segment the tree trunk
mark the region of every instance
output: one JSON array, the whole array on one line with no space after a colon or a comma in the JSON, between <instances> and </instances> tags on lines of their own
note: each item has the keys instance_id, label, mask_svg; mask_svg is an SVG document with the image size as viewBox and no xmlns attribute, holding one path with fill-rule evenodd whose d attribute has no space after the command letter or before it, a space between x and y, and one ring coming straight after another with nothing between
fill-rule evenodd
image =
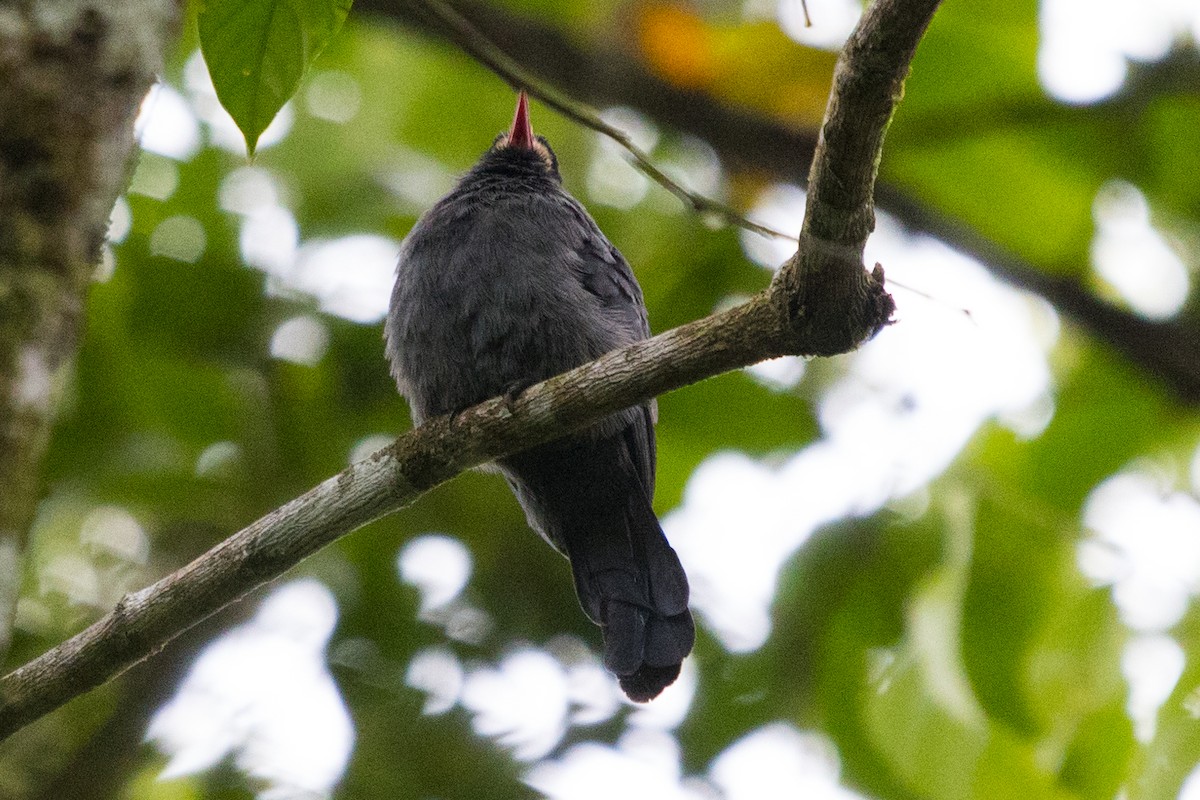
<instances>
[{"instance_id":1,"label":"tree trunk","mask_svg":"<svg viewBox=\"0 0 1200 800\"><path fill-rule=\"evenodd\" d=\"M0 662L11 642L13 613L20 585L20 557L38 500L40 467L52 427L57 389L78 345L87 286L102 249L110 211L125 182L134 147L133 123L141 101L163 66L165 49L175 41L181 10L178 0L6 0L0 3Z\"/></svg>"}]
</instances>

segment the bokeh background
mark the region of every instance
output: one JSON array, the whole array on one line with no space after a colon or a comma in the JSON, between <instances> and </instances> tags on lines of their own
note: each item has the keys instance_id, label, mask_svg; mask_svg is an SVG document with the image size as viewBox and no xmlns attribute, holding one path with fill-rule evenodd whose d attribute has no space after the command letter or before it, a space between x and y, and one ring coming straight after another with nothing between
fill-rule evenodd
<instances>
[{"instance_id":1,"label":"bokeh background","mask_svg":"<svg viewBox=\"0 0 1200 800\"><path fill-rule=\"evenodd\" d=\"M0 749L0 798L207 800L234 798L858 798L1200 798L1200 389L1200 312L1193 289L1200 257L1200 1L946 0L919 51L881 163L881 216L866 257L884 264L899 307L897 322L856 353L828 360L781 359L661 397L657 510L691 577L700 638L679 682L647 707L628 705L597 659L599 636L576 605L567 563L530 532L502 480L473 472L344 539L124 675L17 734ZM362 0L248 159L241 135L217 102L191 24L137 122L143 154L112 215L110 238L90 292L83 348L65 386L25 569L10 667L25 662L246 524L400 435L410 424L382 357L381 331L399 240L511 120L514 93L403 3ZM802 220L807 153L824 108L836 52L862 10L853 0L810 0L811 29L796 0L496 0L460 8L545 79L600 109L682 183L793 235ZM533 126L555 145L566 182L636 269L656 333L712 312L764 287L794 245L714 224L636 172L614 144L533 104Z\"/></svg>"}]
</instances>

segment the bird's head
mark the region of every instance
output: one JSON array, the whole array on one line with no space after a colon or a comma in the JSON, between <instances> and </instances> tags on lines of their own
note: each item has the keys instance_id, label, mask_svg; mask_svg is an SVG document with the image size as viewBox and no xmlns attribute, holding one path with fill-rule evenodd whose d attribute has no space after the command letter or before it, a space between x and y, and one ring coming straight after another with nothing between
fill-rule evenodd
<instances>
[{"instance_id":1,"label":"bird's head","mask_svg":"<svg viewBox=\"0 0 1200 800\"><path fill-rule=\"evenodd\" d=\"M494 168L529 171L560 179L557 158L545 137L534 135L530 120L527 94L523 89L519 95L513 123L509 131L498 135L484 159Z\"/></svg>"}]
</instances>

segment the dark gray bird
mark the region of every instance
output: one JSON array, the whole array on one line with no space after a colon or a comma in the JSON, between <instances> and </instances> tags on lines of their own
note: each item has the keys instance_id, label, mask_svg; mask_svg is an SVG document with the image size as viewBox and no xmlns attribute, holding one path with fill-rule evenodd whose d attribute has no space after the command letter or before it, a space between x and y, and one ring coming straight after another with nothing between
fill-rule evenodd
<instances>
[{"instance_id":1,"label":"dark gray bird","mask_svg":"<svg viewBox=\"0 0 1200 800\"><path fill-rule=\"evenodd\" d=\"M532 135L526 96L521 92L512 129L499 137L455 189L421 217L403 243L386 326L387 353L399 390L408 400L416 423L433 416L458 412L489 398L519 390L650 335L642 293L627 262L601 232L587 211L563 189L555 155L544 138ZM654 402L613 414L581 433L501 460L498 465L525 511L530 526L570 560L581 608L603 631L605 664L631 699L646 702L675 680L695 638L686 577L651 508L655 473Z\"/></svg>"}]
</instances>

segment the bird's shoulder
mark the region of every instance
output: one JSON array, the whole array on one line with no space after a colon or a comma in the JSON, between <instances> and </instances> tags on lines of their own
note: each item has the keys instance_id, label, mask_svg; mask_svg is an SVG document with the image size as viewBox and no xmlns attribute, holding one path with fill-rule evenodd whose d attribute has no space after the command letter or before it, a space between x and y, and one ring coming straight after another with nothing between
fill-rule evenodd
<instances>
[{"instance_id":1,"label":"bird's shoulder","mask_svg":"<svg viewBox=\"0 0 1200 800\"><path fill-rule=\"evenodd\" d=\"M554 227L568 239L564 243L575 256L571 261L572 272L583 288L598 299L602 305L610 309L624 311L629 318L630 325L644 336L650 335L641 288L630 265L623 255L607 238L593 218L577 200L565 192L560 192L558 196L548 199L564 222Z\"/></svg>"},{"instance_id":2,"label":"bird's shoulder","mask_svg":"<svg viewBox=\"0 0 1200 800\"><path fill-rule=\"evenodd\" d=\"M425 214L410 234L401 258L418 260L426 253L450 254L461 247L486 242L484 250L498 256L517 248L523 255L536 254L554 267L560 277L570 277L637 339L650 335L642 291L631 267L619 250L611 243L582 204L557 183L533 178L524 181L500 180L484 176L460 185Z\"/></svg>"}]
</instances>

